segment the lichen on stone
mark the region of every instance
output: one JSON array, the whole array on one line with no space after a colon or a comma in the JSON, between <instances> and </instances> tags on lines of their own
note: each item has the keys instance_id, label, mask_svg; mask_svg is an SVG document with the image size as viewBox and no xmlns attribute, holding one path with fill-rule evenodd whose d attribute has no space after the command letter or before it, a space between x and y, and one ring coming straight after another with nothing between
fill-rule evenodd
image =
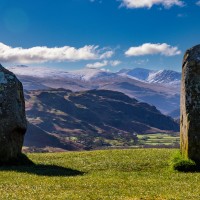
<instances>
[{"instance_id":1,"label":"lichen on stone","mask_svg":"<svg viewBox=\"0 0 200 200\"><path fill-rule=\"evenodd\" d=\"M181 96L181 118L180 122L181 150L183 157L191 159L196 162L200 162L200 58L200 45L198 45L188 50L187 50L184 56L182 70Z\"/></svg>"},{"instance_id":2,"label":"lichen on stone","mask_svg":"<svg viewBox=\"0 0 200 200\"><path fill-rule=\"evenodd\" d=\"M23 92L23 88L21 83L16 77L13 73L7 70L0 64L0 125L1 123L0 130L0 164L3 163L9 162L10 160L17 159L18 156L20 156L24 138L24 135L26 131L27 125L26 117L25 112L25 105Z\"/></svg>"}]
</instances>

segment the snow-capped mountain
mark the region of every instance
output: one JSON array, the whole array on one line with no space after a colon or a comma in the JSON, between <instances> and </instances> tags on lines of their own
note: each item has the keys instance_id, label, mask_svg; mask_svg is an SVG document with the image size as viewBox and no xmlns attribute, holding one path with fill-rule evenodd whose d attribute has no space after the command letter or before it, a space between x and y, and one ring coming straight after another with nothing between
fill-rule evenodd
<instances>
[{"instance_id":1,"label":"snow-capped mountain","mask_svg":"<svg viewBox=\"0 0 200 200\"><path fill-rule=\"evenodd\" d=\"M116 76L115 73L109 72L105 70L97 69L92 69L86 68L84 69L77 70L71 71L69 71L68 74L71 78L78 79L80 79L84 81L89 81L94 80L98 78L99 79L103 78L107 78Z\"/></svg>"},{"instance_id":2,"label":"snow-capped mountain","mask_svg":"<svg viewBox=\"0 0 200 200\"><path fill-rule=\"evenodd\" d=\"M105 70L97 69L92 69L86 68L78 70L70 71L69 71L47 67L32 67L23 65L19 65L17 66L7 67L7 69L11 71L17 75L24 76L28 76L42 78L68 78L85 81L89 81L93 80L97 78L102 78L115 76L117 74L109 72Z\"/></svg>"},{"instance_id":3,"label":"snow-capped mountain","mask_svg":"<svg viewBox=\"0 0 200 200\"><path fill-rule=\"evenodd\" d=\"M6 67L6 68L14 73L14 74L22 76L28 76L40 78L56 77L60 77L65 78L63 77L68 77L68 72L57 69L50 68L46 67L34 67L22 65L18 65L16 66Z\"/></svg>"},{"instance_id":4,"label":"snow-capped mountain","mask_svg":"<svg viewBox=\"0 0 200 200\"><path fill-rule=\"evenodd\" d=\"M180 84L181 77L181 73L175 71L169 70L159 70L159 71L152 73L150 73L148 78L147 81L148 82L153 83L170 84Z\"/></svg>"},{"instance_id":5,"label":"snow-capped mountain","mask_svg":"<svg viewBox=\"0 0 200 200\"><path fill-rule=\"evenodd\" d=\"M119 75L128 77L134 79L150 83L168 84L175 85L181 84L180 83L181 77L181 73L179 72L174 71L170 70L161 70L157 71L155 70L151 70L140 68L137 68L133 69L126 69L120 70L117 74Z\"/></svg>"},{"instance_id":6,"label":"snow-capped mountain","mask_svg":"<svg viewBox=\"0 0 200 200\"><path fill-rule=\"evenodd\" d=\"M138 80L143 81L145 81L145 83L148 78L150 73L155 73L153 72L155 71L146 69L140 68L137 68L133 69L123 69L116 73L119 75L124 76Z\"/></svg>"},{"instance_id":7,"label":"snow-capped mountain","mask_svg":"<svg viewBox=\"0 0 200 200\"><path fill-rule=\"evenodd\" d=\"M159 71L140 68L130 69L123 69L116 73L100 69L92 69L86 68L78 70L68 71L59 69L44 67L33 67L21 65L17 66L8 67L9 70L18 75L35 77L42 78L68 78L85 81L89 81L104 78L102 79L109 78L118 78L119 76L126 77L148 83L152 83L167 84L176 85L180 84L181 77L181 73L179 72L174 71L170 70L159 70Z\"/></svg>"}]
</instances>

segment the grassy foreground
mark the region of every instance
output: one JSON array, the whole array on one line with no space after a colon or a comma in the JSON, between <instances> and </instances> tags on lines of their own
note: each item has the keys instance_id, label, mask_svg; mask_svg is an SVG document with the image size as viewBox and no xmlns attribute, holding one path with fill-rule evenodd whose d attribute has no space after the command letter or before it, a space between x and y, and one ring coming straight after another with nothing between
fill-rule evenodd
<instances>
[{"instance_id":1,"label":"grassy foreground","mask_svg":"<svg viewBox=\"0 0 200 200\"><path fill-rule=\"evenodd\" d=\"M168 164L169 159L176 150L166 149L137 149L133 150L111 150L87 152L54 153L40 154L28 154L28 157L37 164L36 166L16 167L0 167L0 199L4 199L43 200L47 199L64 200L78 199L83 200L140 200L152 200L156 199L161 200L166 199L195 200L200 199L200 173L181 173L170 170Z\"/></svg>"}]
</instances>

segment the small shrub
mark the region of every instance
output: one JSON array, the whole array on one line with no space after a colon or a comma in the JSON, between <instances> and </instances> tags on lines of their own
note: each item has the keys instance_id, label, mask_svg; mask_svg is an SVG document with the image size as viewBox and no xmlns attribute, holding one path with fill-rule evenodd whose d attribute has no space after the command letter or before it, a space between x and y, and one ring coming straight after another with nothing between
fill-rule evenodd
<instances>
[{"instance_id":1,"label":"small shrub","mask_svg":"<svg viewBox=\"0 0 200 200\"><path fill-rule=\"evenodd\" d=\"M140 139L146 141L151 138L147 136L144 136Z\"/></svg>"},{"instance_id":2,"label":"small shrub","mask_svg":"<svg viewBox=\"0 0 200 200\"><path fill-rule=\"evenodd\" d=\"M195 162L189 159L185 159L181 156L180 152L177 152L172 158L171 163L170 163L173 170L176 170L182 172L193 172L198 171L197 168L197 166Z\"/></svg>"}]
</instances>

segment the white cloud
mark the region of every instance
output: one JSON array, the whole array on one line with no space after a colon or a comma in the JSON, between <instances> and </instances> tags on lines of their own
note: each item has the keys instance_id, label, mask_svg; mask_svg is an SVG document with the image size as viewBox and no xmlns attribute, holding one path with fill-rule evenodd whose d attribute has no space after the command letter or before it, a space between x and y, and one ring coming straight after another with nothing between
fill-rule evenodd
<instances>
[{"instance_id":1,"label":"white cloud","mask_svg":"<svg viewBox=\"0 0 200 200\"><path fill-rule=\"evenodd\" d=\"M200 1L197 1L196 4L198 6L200 6Z\"/></svg>"},{"instance_id":2,"label":"white cloud","mask_svg":"<svg viewBox=\"0 0 200 200\"><path fill-rule=\"evenodd\" d=\"M121 0L122 2L121 6L124 6L128 8L141 8L145 7L150 8L154 5L161 5L165 7L165 8L169 8L173 6L180 6L180 7L184 6L184 2L181 0Z\"/></svg>"},{"instance_id":3,"label":"white cloud","mask_svg":"<svg viewBox=\"0 0 200 200\"><path fill-rule=\"evenodd\" d=\"M121 64L121 61L117 60L112 60L114 61L110 61L110 65L113 66L113 67L118 65Z\"/></svg>"},{"instance_id":4,"label":"white cloud","mask_svg":"<svg viewBox=\"0 0 200 200\"><path fill-rule=\"evenodd\" d=\"M108 61L104 60L105 61L92 63L86 65L87 68L99 68L104 67L108 65Z\"/></svg>"},{"instance_id":5,"label":"white cloud","mask_svg":"<svg viewBox=\"0 0 200 200\"><path fill-rule=\"evenodd\" d=\"M106 51L106 49L101 49L100 50L98 46L91 45L87 45L81 48L69 47L71 46L57 47L49 48L45 46L39 46L25 49L25 48L20 47L16 47L14 48L6 45L2 43L0 43L0 61L3 62L9 62L30 63L35 63L54 62L75 61L101 59L111 57L114 53L114 51L111 55L111 51Z\"/></svg>"},{"instance_id":6,"label":"white cloud","mask_svg":"<svg viewBox=\"0 0 200 200\"><path fill-rule=\"evenodd\" d=\"M108 51L107 51L100 56L100 59L106 59L112 57L114 55L114 51L110 51L112 50Z\"/></svg>"},{"instance_id":7,"label":"white cloud","mask_svg":"<svg viewBox=\"0 0 200 200\"><path fill-rule=\"evenodd\" d=\"M101 68L106 66L110 66L114 67L120 64L122 62L118 60L113 60L109 61L105 60L101 62L90 63L86 65L86 68Z\"/></svg>"},{"instance_id":8,"label":"white cloud","mask_svg":"<svg viewBox=\"0 0 200 200\"><path fill-rule=\"evenodd\" d=\"M159 54L167 56L173 56L181 54L181 51L177 48L179 47L174 47L169 45L165 43L159 44L161 43L155 44L150 43L146 43L142 45L137 47L130 47L125 53L126 56L137 56L150 55Z\"/></svg>"}]
</instances>

